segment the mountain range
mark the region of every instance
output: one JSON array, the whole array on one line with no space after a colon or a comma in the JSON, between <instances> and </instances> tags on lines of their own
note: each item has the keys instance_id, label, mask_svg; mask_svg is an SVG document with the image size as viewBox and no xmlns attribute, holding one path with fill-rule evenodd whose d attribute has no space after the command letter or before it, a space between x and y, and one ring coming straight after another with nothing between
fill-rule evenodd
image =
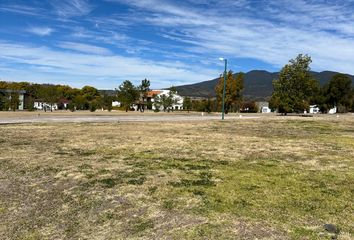
<instances>
[{"instance_id":1,"label":"mountain range","mask_svg":"<svg viewBox=\"0 0 354 240\"><path fill-rule=\"evenodd\" d=\"M268 100L271 95L273 90L272 81L278 78L279 72L270 72L263 70L253 70L245 74L244 81L244 86L245 86L243 94L245 99L262 101L260 100ZM197 97L215 97L215 87L218 82L219 78L188 85L182 85L176 87L178 94L182 96ZM316 72L312 71L311 73L313 77L319 81L322 86L329 81L335 74L338 74L338 72L326 71L320 72ZM346 74L352 79L354 85L354 76Z\"/></svg>"}]
</instances>

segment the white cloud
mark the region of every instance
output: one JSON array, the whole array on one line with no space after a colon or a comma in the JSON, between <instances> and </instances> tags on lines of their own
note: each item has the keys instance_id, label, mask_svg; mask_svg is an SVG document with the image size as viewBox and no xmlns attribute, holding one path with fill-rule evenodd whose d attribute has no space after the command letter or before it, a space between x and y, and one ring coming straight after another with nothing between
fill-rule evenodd
<instances>
[{"instance_id":1,"label":"white cloud","mask_svg":"<svg viewBox=\"0 0 354 240\"><path fill-rule=\"evenodd\" d=\"M41 9L33 7L31 7L24 5L17 5L13 4L11 5L0 5L0 12L8 12L17 14L30 15L34 16L38 16L40 15L40 11Z\"/></svg>"},{"instance_id":2,"label":"white cloud","mask_svg":"<svg viewBox=\"0 0 354 240\"><path fill-rule=\"evenodd\" d=\"M61 48L75 51L80 52L87 54L109 55L112 54L111 51L105 48L92 45L88 44L79 43L71 42L62 42L57 45Z\"/></svg>"},{"instance_id":3,"label":"white cloud","mask_svg":"<svg viewBox=\"0 0 354 240\"><path fill-rule=\"evenodd\" d=\"M46 27L29 27L31 28L27 29L27 33L28 32L44 37L42 36L49 36L54 30L52 28Z\"/></svg>"},{"instance_id":4,"label":"white cloud","mask_svg":"<svg viewBox=\"0 0 354 240\"><path fill-rule=\"evenodd\" d=\"M44 81L53 82L53 79L60 79L60 83L70 83L74 86L89 84L102 88L112 88L118 86L122 81L127 79L135 81L137 84L142 79L146 78L150 79L154 87L168 87L173 84L190 83L201 81L208 79L212 76L218 76L218 71L203 69L199 67L175 62L158 62L137 58L132 58L116 55L109 56L57 51L50 48L0 42L1 61L0 67L5 67L2 63L15 64L21 64L21 69L15 69L12 71L6 71L2 73L4 79L28 80L46 82ZM71 82L73 79L84 80L86 81ZM107 79L104 81L98 81L98 79Z\"/></svg>"},{"instance_id":5,"label":"white cloud","mask_svg":"<svg viewBox=\"0 0 354 240\"><path fill-rule=\"evenodd\" d=\"M354 74L354 39L353 30L354 14L349 2L340 0L333 3L325 0L299 1L288 0L284 1L273 0L256 3L244 0L240 5L233 5L234 1L224 0L222 5L217 1L201 1L197 3L208 5L208 9L194 4L186 5L169 1L150 0L146 1L116 0L140 9L142 13L147 12L143 16L139 16L141 23L148 23L156 26L162 36L187 45L186 50L192 53L204 54L205 56L216 55L221 55L231 58L239 57L257 59L277 67L283 66L290 58L294 58L298 53L307 53L313 57L313 70L334 70Z\"/></svg>"},{"instance_id":6,"label":"white cloud","mask_svg":"<svg viewBox=\"0 0 354 240\"><path fill-rule=\"evenodd\" d=\"M4 71L6 75L25 80L23 77L41 80L58 80L72 81L104 87L115 87L119 81L128 79L137 81L146 77L159 87L167 87L172 84L185 83L192 83L216 77L222 70L222 66L218 66L217 58L221 56L228 58L235 71L242 69L235 60L242 58L262 61L278 69L300 53L310 54L314 60L312 66L315 71L332 70L354 74L354 18L352 1L340 0L335 1L321 0L275 0L263 1L241 0L192 0L184 1L162 0L105 0L129 5L128 11L119 11L111 15L90 14L95 7L86 0L49 0L58 18L52 19L52 12L48 11L42 18L54 20L51 26L55 26L57 41L48 43L61 49L55 48L32 46L20 43L0 42L1 59L0 66L4 70L13 64L15 71ZM5 12L37 14L43 10L17 5L6 6L0 4L0 12ZM54 30L48 27L32 27L25 31L42 36L49 36ZM62 20L75 22L75 24L62 24Z\"/></svg>"},{"instance_id":7,"label":"white cloud","mask_svg":"<svg viewBox=\"0 0 354 240\"><path fill-rule=\"evenodd\" d=\"M61 17L68 18L78 16L83 16L88 14L93 10L93 6L91 6L87 0L50 0L50 4L52 5L55 10L56 14L60 16Z\"/></svg>"}]
</instances>

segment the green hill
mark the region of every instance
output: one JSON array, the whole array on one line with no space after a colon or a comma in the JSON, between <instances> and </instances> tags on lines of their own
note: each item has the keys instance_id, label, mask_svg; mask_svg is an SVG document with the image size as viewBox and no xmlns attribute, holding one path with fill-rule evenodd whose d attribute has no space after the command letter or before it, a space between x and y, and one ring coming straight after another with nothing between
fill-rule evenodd
<instances>
[{"instance_id":1,"label":"green hill","mask_svg":"<svg viewBox=\"0 0 354 240\"><path fill-rule=\"evenodd\" d=\"M245 82L244 96L246 99L259 100L266 100L271 96L273 89L272 85L272 81L277 78L279 72L269 72L262 70L254 70L245 74L244 84ZM219 78L188 85L176 86L177 90L179 94L183 96L198 97L215 97L215 92L214 90ZM315 79L317 79L320 83L322 85L329 81L338 72L325 71L321 72L311 72ZM348 75L352 80L354 85L354 76Z\"/></svg>"}]
</instances>

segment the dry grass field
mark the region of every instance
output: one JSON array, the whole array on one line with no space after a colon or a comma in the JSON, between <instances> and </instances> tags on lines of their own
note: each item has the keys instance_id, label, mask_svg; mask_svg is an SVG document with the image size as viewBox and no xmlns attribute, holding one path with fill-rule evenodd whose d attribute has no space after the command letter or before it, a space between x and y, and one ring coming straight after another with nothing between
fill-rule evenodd
<instances>
[{"instance_id":1,"label":"dry grass field","mask_svg":"<svg viewBox=\"0 0 354 240\"><path fill-rule=\"evenodd\" d=\"M220 121L118 123L33 123L0 125L0 239L331 239L334 235L325 231L322 226L327 223L335 224L339 229L338 239L354 239L354 204L354 116L339 118L315 118L277 117Z\"/></svg>"}]
</instances>

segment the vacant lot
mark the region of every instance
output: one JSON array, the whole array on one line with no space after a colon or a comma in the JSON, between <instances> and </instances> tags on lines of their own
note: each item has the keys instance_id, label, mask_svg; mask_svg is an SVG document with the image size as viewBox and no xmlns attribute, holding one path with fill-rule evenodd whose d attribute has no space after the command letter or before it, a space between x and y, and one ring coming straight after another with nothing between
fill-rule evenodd
<instances>
[{"instance_id":1,"label":"vacant lot","mask_svg":"<svg viewBox=\"0 0 354 240\"><path fill-rule=\"evenodd\" d=\"M354 117L342 117L336 118L288 118L276 117L261 119L244 119L221 121L186 122L102 123L30 123L15 125L0 125L0 239L208 239L331 239L332 235L323 229L323 225L328 223L335 224L339 229L338 239L354 239L353 225L354 221L353 199L354 192Z\"/></svg>"}]
</instances>

